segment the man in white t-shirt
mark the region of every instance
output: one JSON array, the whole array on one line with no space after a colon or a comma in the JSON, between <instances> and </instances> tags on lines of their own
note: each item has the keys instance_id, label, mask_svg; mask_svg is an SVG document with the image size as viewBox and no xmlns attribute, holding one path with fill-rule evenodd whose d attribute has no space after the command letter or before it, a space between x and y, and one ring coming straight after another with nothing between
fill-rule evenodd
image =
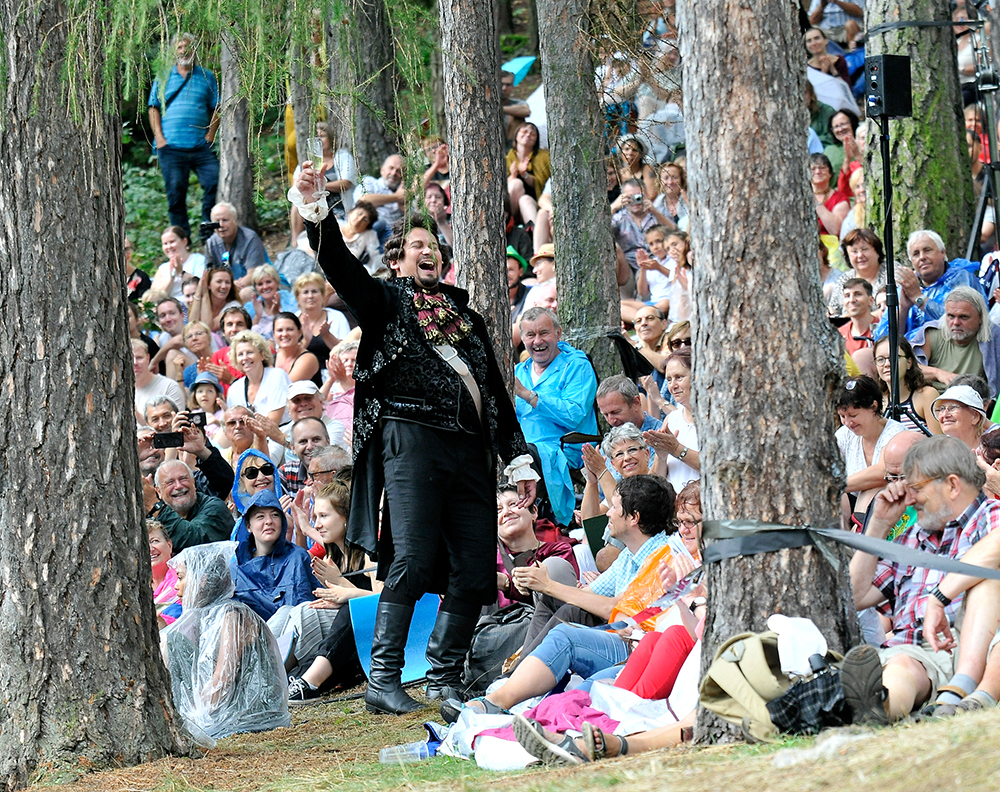
<instances>
[{"instance_id":1,"label":"man in white t-shirt","mask_svg":"<svg viewBox=\"0 0 1000 792\"><path fill-rule=\"evenodd\" d=\"M152 372L148 350L143 342L138 339L132 339L132 352L135 377L135 398L134 403L137 422L141 425L146 425L145 414L146 403L156 396L164 395L170 398L177 406L186 403L183 390L179 383L166 377Z\"/></svg>"}]
</instances>

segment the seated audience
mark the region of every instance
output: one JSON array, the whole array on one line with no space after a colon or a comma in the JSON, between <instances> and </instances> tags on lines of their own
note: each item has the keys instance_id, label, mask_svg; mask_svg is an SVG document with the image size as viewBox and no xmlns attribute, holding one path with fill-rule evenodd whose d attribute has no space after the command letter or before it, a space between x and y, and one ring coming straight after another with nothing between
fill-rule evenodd
<instances>
[{"instance_id":1,"label":"seated audience","mask_svg":"<svg viewBox=\"0 0 1000 792\"><path fill-rule=\"evenodd\" d=\"M183 614L161 633L161 649L170 677L174 703L187 729L201 746L214 746L214 740L236 733L261 731L290 725L287 703L287 687L277 643L264 623L249 607L233 599L234 587L230 572L231 542L222 542L186 549L169 562L177 574L177 594L183 605Z\"/></svg>"},{"instance_id":2,"label":"seated audience","mask_svg":"<svg viewBox=\"0 0 1000 792\"><path fill-rule=\"evenodd\" d=\"M446 191L437 182L432 182L424 189L424 204L427 211L437 224L439 245L449 250L453 249L453 231L450 216L450 199Z\"/></svg>"},{"instance_id":3,"label":"seated audience","mask_svg":"<svg viewBox=\"0 0 1000 792\"><path fill-rule=\"evenodd\" d=\"M653 199L653 205L669 222L664 224L665 232L676 230L681 227L684 220L682 231L687 229L686 220L688 213L686 172L683 166L676 162L668 162L661 165L659 169L659 194Z\"/></svg>"},{"instance_id":4,"label":"seated audience","mask_svg":"<svg viewBox=\"0 0 1000 792\"><path fill-rule=\"evenodd\" d=\"M584 353L561 341L561 327L555 314L547 308L533 308L525 311L520 321L521 337L530 358L515 367L515 391L517 416L526 440L535 447L541 462L543 480L551 508L559 525L568 525L572 517L574 498L570 467L577 469L583 464L579 444L562 444L559 439L568 432L597 433L597 424L593 408L597 385L595 371Z\"/></svg>"},{"instance_id":5,"label":"seated audience","mask_svg":"<svg viewBox=\"0 0 1000 792\"><path fill-rule=\"evenodd\" d=\"M183 390L179 383L159 374L153 373L147 345L141 340L133 338L131 344L135 382L135 393L134 402L136 418L140 426L145 424L145 409L148 402L158 396L167 396L176 406L185 403Z\"/></svg>"},{"instance_id":6,"label":"seated audience","mask_svg":"<svg viewBox=\"0 0 1000 792\"><path fill-rule=\"evenodd\" d=\"M350 325L343 312L326 307L327 300L326 295L327 282L321 273L309 272L296 279L293 290L298 306L298 315L301 322L306 349L317 357L321 370L326 366L331 350L339 344L351 331Z\"/></svg>"},{"instance_id":7,"label":"seated audience","mask_svg":"<svg viewBox=\"0 0 1000 792\"><path fill-rule=\"evenodd\" d=\"M343 443L350 445L353 422L355 384L353 376L359 345L359 341L344 341L336 346L327 363L328 379L320 390L320 398L324 400L323 409L323 417L340 422L344 428ZM338 442L336 435L332 434L334 442Z\"/></svg>"},{"instance_id":8,"label":"seated audience","mask_svg":"<svg viewBox=\"0 0 1000 792\"><path fill-rule=\"evenodd\" d=\"M247 507L241 522L237 525L235 559L232 571L235 585L235 598L249 606L262 619L268 620L284 605L297 605L314 599L313 591L320 585L312 571L310 556L304 549L289 542L287 538L287 523L278 495L266 488L245 501Z\"/></svg>"},{"instance_id":9,"label":"seated audience","mask_svg":"<svg viewBox=\"0 0 1000 792\"><path fill-rule=\"evenodd\" d=\"M850 78L847 63L843 56L828 53L828 45L829 41L825 33L819 27L811 27L804 33L804 43L808 56L808 66L826 74L843 80L846 84L850 85Z\"/></svg>"},{"instance_id":10,"label":"seated audience","mask_svg":"<svg viewBox=\"0 0 1000 792\"><path fill-rule=\"evenodd\" d=\"M855 608L859 610L887 603L891 613L893 632L884 649L869 645L854 647L845 657L841 674L847 704L856 723L886 724L904 718L954 680L956 655L933 647L920 619L927 602L935 597L943 572L891 562L859 551L851 558L850 571ZM959 560L978 542L992 532L1000 519L1000 505L982 493L985 477L968 448L954 438L937 436L920 441L906 454L902 468L903 480L891 482L876 496L865 534L880 539L887 537L910 504L914 504L918 520L896 541L908 547ZM952 625L963 598L952 589L954 600L942 593L946 625ZM991 634L983 641L981 636L970 642L985 654ZM978 680L974 678L956 686L970 693ZM940 619L934 618L929 633L942 631Z\"/></svg>"},{"instance_id":11,"label":"seated audience","mask_svg":"<svg viewBox=\"0 0 1000 792\"><path fill-rule=\"evenodd\" d=\"M350 504L350 485L335 479L320 488L316 494L314 508L315 525L313 529L325 556L313 558L313 569L323 585L315 591L319 599L292 609L282 608L268 623L277 635L293 629L299 637L295 645L295 662L298 666L289 677L289 700L292 705L314 703L324 690L335 686L348 687L356 684L365 678L357 654L348 604L351 599L372 594L372 581L366 574L359 574L365 567L366 557L359 547L346 545L346 525Z\"/></svg>"},{"instance_id":12,"label":"seated audience","mask_svg":"<svg viewBox=\"0 0 1000 792\"><path fill-rule=\"evenodd\" d=\"M355 204L363 199L376 208L379 218L373 226L382 245L388 237L392 225L402 217L406 200L406 193L403 183L403 162L401 156L393 154L387 157L381 166L379 178L364 176L354 191Z\"/></svg>"},{"instance_id":13,"label":"seated audience","mask_svg":"<svg viewBox=\"0 0 1000 792\"><path fill-rule=\"evenodd\" d=\"M1000 391L1000 326L992 324L984 299L979 291L970 287L958 286L944 298L945 313L943 319L931 320L910 336L914 346L926 362L922 367L924 375L940 393L960 374L970 374L987 379L991 394Z\"/></svg>"},{"instance_id":14,"label":"seated audience","mask_svg":"<svg viewBox=\"0 0 1000 792\"><path fill-rule=\"evenodd\" d=\"M167 260L160 264L152 279L150 287L153 291L180 300L182 296L182 284L186 273L200 278L205 268L205 257L201 254L192 252L190 236L183 228L173 225L166 228L161 235L161 246Z\"/></svg>"},{"instance_id":15,"label":"seated audience","mask_svg":"<svg viewBox=\"0 0 1000 792\"><path fill-rule=\"evenodd\" d=\"M905 338L900 337L898 347L898 369L900 406L906 409L899 417L899 421L909 430L922 431L922 427L926 427L934 434L941 434L941 428L933 412L932 405L938 394L935 388L928 384L919 365L911 346ZM874 348L874 360L879 380L879 385L886 408L884 415L888 418L890 371L889 344L888 338L882 338Z\"/></svg>"},{"instance_id":16,"label":"seated audience","mask_svg":"<svg viewBox=\"0 0 1000 792\"><path fill-rule=\"evenodd\" d=\"M930 321L943 318L945 297L958 286L970 286L986 297L978 277L978 263L958 258L948 262L943 240L936 232L929 230L919 230L909 234L907 249L913 270L897 267L897 279L899 291L899 332L908 334ZM884 314L875 333L880 336L887 332L888 317Z\"/></svg>"},{"instance_id":17,"label":"seated audience","mask_svg":"<svg viewBox=\"0 0 1000 792\"><path fill-rule=\"evenodd\" d=\"M813 195L820 235L829 235L839 238L841 225L850 208L850 197L838 191L833 183L834 170L829 158L824 154L814 154L809 156L810 184Z\"/></svg>"},{"instance_id":18,"label":"seated audience","mask_svg":"<svg viewBox=\"0 0 1000 792\"><path fill-rule=\"evenodd\" d=\"M173 546L162 524L155 520L145 520L148 536L152 577L153 600L156 610L158 626L161 629L176 620L180 610L176 604L179 600L175 588L177 580L176 572L168 563L172 558Z\"/></svg>"},{"instance_id":19,"label":"seated audience","mask_svg":"<svg viewBox=\"0 0 1000 792\"><path fill-rule=\"evenodd\" d=\"M211 213L211 221L220 225L205 243L206 266L231 269L237 289L240 289L251 284L249 275L254 269L270 260L260 238L252 229L239 225L237 209L231 204L223 202L215 205Z\"/></svg>"},{"instance_id":20,"label":"seated audience","mask_svg":"<svg viewBox=\"0 0 1000 792\"><path fill-rule=\"evenodd\" d=\"M285 371L274 367L272 353L265 339L258 333L251 331L242 331L233 338L230 350L230 361L232 366L241 370L243 376L234 382L229 390L227 401L229 408L240 406L250 407L253 412L261 413L277 424L283 423L287 417L286 401L291 381Z\"/></svg>"},{"instance_id":21,"label":"seated audience","mask_svg":"<svg viewBox=\"0 0 1000 792\"><path fill-rule=\"evenodd\" d=\"M537 127L531 123L524 123L518 130L515 137L515 145L506 154L506 165L509 175L507 187L512 207L516 208L524 224L535 223L538 207L537 200L550 176L550 163L548 150L539 148L540 139Z\"/></svg>"},{"instance_id":22,"label":"seated audience","mask_svg":"<svg viewBox=\"0 0 1000 792\"><path fill-rule=\"evenodd\" d=\"M661 429L644 431L643 436L660 457L667 460L667 476L675 491L679 491L690 481L700 479L700 469L697 432L691 407L691 350L682 347L668 356L665 365L665 383L678 409L669 413Z\"/></svg>"},{"instance_id":23,"label":"seated audience","mask_svg":"<svg viewBox=\"0 0 1000 792\"><path fill-rule=\"evenodd\" d=\"M310 381L318 387L323 383L317 357L306 349L301 321L294 313L284 311L275 316L273 329L275 346L274 366L286 372L293 383L299 381Z\"/></svg>"},{"instance_id":24,"label":"seated audience","mask_svg":"<svg viewBox=\"0 0 1000 792\"><path fill-rule=\"evenodd\" d=\"M515 585L527 587L577 606L601 620L607 620L623 594L647 559L656 551L666 546L669 535L675 532L675 495L671 487L661 479L651 476L637 476L622 481L612 499L612 506L608 514L611 533L627 546L608 570L583 589L552 582L543 566L514 569ZM570 670L586 678L600 671L625 661L628 656L628 648L617 633L582 629L573 624L559 624L547 632L541 642L522 659L505 683L484 697L474 699L463 706L490 714L504 713L516 704L552 690ZM462 707L460 702L450 700L441 705L441 715L450 723L456 719Z\"/></svg>"},{"instance_id":25,"label":"seated audience","mask_svg":"<svg viewBox=\"0 0 1000 792\"><path fill-rule=\"evenodd\" d=\"M242 306L253 318L252 330L260 334L268 341L273 340L273 323L276 316L283 311L295 312L297 304L291 293L282 287L279 273L275 267L270 264L263 264L255 269L249 277L253 289L249 300ZM243 298L247 299L246 291Z\"/></svg>"},{"instance_id":26,"label":"seated audience","mask_svg":"<svg viewBox=\"0 0 1000 792\"><path fill-rule=\"evenodd\" d=\"M163 462L156 470L154 482L158 500L147 515L161 523L166 530L175 550L179 552L191 546L228 540L233 524L233 520L224 502L217 497L205 495L197 491L190 467L178 460Z\"/></svg>"},{"instance_id":27,"label":"seated audience","mask_svg":"<svg viewBox=\"0 0 1000 792\"><path fill-rule=\"evenodd\" d=\"M960 440L971 450L975 450L978 446L987 419L987 415L980 395L969 385L952 385L933 402L932 409L943 434Z\"/></svg>"},{"instance_id":28,"label":"seated audience","mask_svg":"<svg viewBox=\"0 0 1000 792\"><path fill-rule=\"evenodd\" d=\"M837 399L836 409L842 425L836 432L837 442L845 462L847 479L846 488L857 525L863 525L865 513L872 499L885 482L885 466L881 459L882 449L894 435L907 430L900 422L883 416L881 390L874 380L866 376L860 376L847 380Z\"/></svg>"},{"instance_id":29,"label":"seated audience","mask_svg":"<svg viewBox=\"0 0 1000 792\"><path fill-rule=\"evenodd\" d=\"M373 226L378 220L378 214L374 206L369 202L362 200L356 204L347 215L346 220L340 222L341 231L346 245L372 275L383 268L379 240Z\"/></svg>"},{"instance_id":30,"label":"seated audience","mask_svg":"<svg viewBox=\"0 0 1000 792\"><path fill-rule=\"evenodd\" d=\"M872 284L862 278L852 278L844 283L843 293L844 315L850 319L838 330L844 339L847 353L853 355L861 350L870 348L873 342L871 330L874 319L872 312L874 304Z\"/></svg>"},{"instance_id":31,"label":"seated audience","mask_svg":"<svg viewBox=\"0 0 1000 792\"><path fill-rule=\"evenodd\" d=\"M239 304L239 294L235 287L232 272L226 268L210 266L206 268L200 279L189 309L188 316L189 323L200 321L208 325L213 334L221 334L222 330L221 324L223 311L233 303Z\"/></svg>"},{"instance_id":32,"label":"seated audience","mask_svg":"<svg viewBox=\"0 0 1000 792\"><path fill-rule=\"evenodd\" d=\"M870 229L862 228L853 231L844 236L840 246L845 258L853 268L844 273L837 273L838 279L829 302L829 312L831 316L843 316L843 288L847 281L856 278L861 278L869 282L876 293L886 282L885 252L881 241ZM881 337L885 332L876 332L876 337Z\"/></svg>"}]
</instances>

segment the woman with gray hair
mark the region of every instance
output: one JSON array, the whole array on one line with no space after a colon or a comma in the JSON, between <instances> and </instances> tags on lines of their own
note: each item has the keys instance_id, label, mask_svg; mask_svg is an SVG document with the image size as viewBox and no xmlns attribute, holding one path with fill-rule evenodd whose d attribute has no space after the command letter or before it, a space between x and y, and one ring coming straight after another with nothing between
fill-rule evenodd
<instances>
[{"instance_id":1,"label":"woman with gray hair","mask_svg":"<svg viewBox=\"0 0 1000 792\"><path fill-rule=\"evenodd\" d=\"M584 472L586 481L581 508L581 518L586 519L606 513L611 498L617 487L617 481L638 475L651 474L666 478L666 458L654 457L651 461L650 448L639 428L629 422L613 428L601 442L600 453L590 444L583 445ZM599 486L605 497L601 500Z\"/></svg>"}]
</instances>

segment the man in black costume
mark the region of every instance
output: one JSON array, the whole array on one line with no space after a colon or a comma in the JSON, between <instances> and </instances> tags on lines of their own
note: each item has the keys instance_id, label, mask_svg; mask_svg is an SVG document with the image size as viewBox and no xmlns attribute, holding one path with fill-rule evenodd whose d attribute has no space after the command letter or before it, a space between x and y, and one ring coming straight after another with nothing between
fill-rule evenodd
<instances>
[{"instance_id":1,"label":"man in black costume","mask_svg":"<svg viewBox=\"0 0 1000 792\"><path fill-rule=\"evenodd\" d=\"M468 292L441 284L442 261L434 221L409 216L397 222L385 246L384 259L397 277L386 281L374 279L345 246L335 217L326 215L326 203L317 192L316 171L306 166L288 195L305 220L310 242L328 279L358 319L363 332L354 373L356 385L353 441L355 458L352 504L346 539L378 559L378 577L384 584L377 611L366 705L371 712L400 714L421 708L400 686L404 649L415 602L427 591L445 595L427 648L429 700L443 700L458 696L464 662L481 607L496 600L496 545L495 492L497 456L509 464L504 473L517 484L522 506L534 501L536 476L482 318L468 307ZM386 493L382 529L377 530L382 490Z\"/></svg>"}]
</instances>

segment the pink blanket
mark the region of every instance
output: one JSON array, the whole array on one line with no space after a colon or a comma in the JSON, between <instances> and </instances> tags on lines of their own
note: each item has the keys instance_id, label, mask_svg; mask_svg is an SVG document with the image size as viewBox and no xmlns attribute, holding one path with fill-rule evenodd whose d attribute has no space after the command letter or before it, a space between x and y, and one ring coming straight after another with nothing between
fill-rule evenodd
<instances>
[{"instance_id":1,"label":"pink blanket","mask_svg":"<svg viewBox=\"0 0 1000 792\"><path fill-rule=\"evenodd\" d=\"M533 708L525 713L525 717L538 721L548 730L559 733L569 730L580 731L583 722L588 721L603 731L612 732L620 723L610 718L603 712L592 707L589 693L577 690L573 690L547 697ZM491 729L481 732L479 736L492 736L511 741L516 741L511 726L499 729Z\"/></svg>"}]
</instances>

